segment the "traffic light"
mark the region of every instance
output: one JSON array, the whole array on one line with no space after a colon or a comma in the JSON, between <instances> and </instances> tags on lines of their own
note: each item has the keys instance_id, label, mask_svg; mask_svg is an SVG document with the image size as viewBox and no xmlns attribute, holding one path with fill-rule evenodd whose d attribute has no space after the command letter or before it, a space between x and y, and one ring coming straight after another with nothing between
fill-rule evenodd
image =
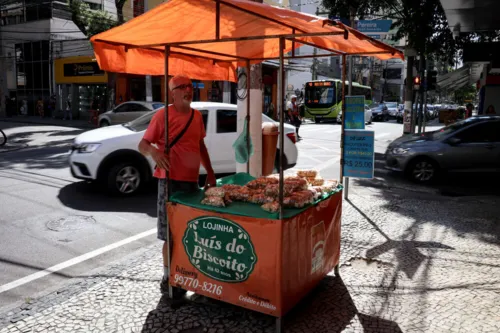
<instances>
[{"instance_id":1,"label":"traffic light","mask_svg":"<svg viewBox=\"0 0 500 333\"><path fill-rule=\"evenodd\" d=\"M419 90L420 88L421 80L420 76L417 76L413 78L414 91L415 90Z\"/></svg>"},{"instance_id":2,"label":"traffic light","mask_svg":"<svg viewBox=\"0 0 500 333\"><path fill-rule=\"evenodd\" d=\"M438 89L437 88L437 71L429 71L427 75L427 90L429 91Z\"/></svg>"}]
</instances>

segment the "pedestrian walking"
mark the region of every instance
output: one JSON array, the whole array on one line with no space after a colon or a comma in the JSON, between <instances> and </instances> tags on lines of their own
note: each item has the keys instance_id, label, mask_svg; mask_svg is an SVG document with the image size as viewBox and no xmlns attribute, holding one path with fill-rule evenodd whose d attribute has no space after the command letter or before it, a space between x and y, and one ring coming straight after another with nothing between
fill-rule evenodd
<instances>
[{"instance_id":1,"label":"pedestrian walking","mask_svg":"<svg viewBox=\"0 0 500 333\"><path fill-rule=\"evenodd\" d=\"M199 189L198 182L200 162L207 172L205 188L215 185L215 176L204 140L206 134L201 113L197 110L191 109L190 105L193 98L193 86L191 81L187 76L179 75L172 78L169 83L173 103L168 106L169 135L170 155L168 160L164 152L165 146L165 108L158 111L153 117L139 145L139 151L145 156L151 156L156 164L154 175L158 180L158 209L157 238L164 242L162 251L163 259L164 273L160 288L163 294L168 291L169 266L167 252L167 232L169 225L166 215L166 208L163 204L166 194L166 170L168 170L171 184L170 193L181 192L194 192ZM174 288L176 296L183 292L181 289ZM170 240L171 249L172 251L172 240Z\"/></svg>"},{"instance_id":2,"label":"pedestrian walking","mask_svg":"<svg viewBox=\"0 0 500 333\"><path fill-rule=\"evenodd\" d=\"M486 111L486 114L489 115L495 115L496 113L495 109L493 105L489 105Z\"/></svg>"},{"instance_id":3,"label":"pedestrian walking","mask_svg":"<svg viewBox=\"0 0 500 333\"><path fill-rule=\"evenodd\" d=\"M36 107L38 115L42 118L44 117L44 105L43 101L41 97L39 97L36 104Z\"/></svg>"},{"instance_id":4,"label":"pedestrian walking","mask_svg":"<svg viewBox=\"0 0 500 333\"><path fill-rule=\"evenodd\" d=\"M287 109L289 120L292 125L296 127L296 131L297 139L301 139L300 135L299 134L299 129L301 125L302 121L300 116L299 109L297 103L297 96L295 95L291 95L291 99L287 104L286 110Z\"/></svg>"},{"instance_id":5,"label":"pedestrian walking","mask_svg":"<svg viewBox=\"0 0 500 333\"><path fill-rule=\"evenodd\" d=\"M66 105L64 113L63 120L66 120L67 115L70 121L71 120L72 120L71 100L71 95L68 95L66 102Z\"/></svg>"},{"instance_id":6,"label":"pedestrian walking","mask_svg":"<svg viewBox=\"0 0 500 333\"><path fill-rule=\"evenodd\" d=\"M466 106L465 119L472 117L473 107L474 106L470 103L469 102Z\"/></svg>"}]
</instances>

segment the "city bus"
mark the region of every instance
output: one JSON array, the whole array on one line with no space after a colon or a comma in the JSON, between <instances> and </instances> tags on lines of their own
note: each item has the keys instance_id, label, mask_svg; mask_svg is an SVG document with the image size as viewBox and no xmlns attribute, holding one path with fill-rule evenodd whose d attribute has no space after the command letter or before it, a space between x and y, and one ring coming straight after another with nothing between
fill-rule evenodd
<instances>
[{"instance_id":1,"label":"city bus","mask_svg":"<svg viewBox=\"0 0 500 333\"><path fill-rule=\"evenodd\" d=\"M335 120L342 108L342 81L338 79L330 79L328 80L319 80L307 82L305 86L304 113L304 117L313 120L317 123L324 119ZM352 83L352 96L359 96L361 95L365 96L365 103L370 105L372 101L372 94L371 87L361 85L357 83ZM348 89L346 81L346 95Z\"/></svg>"}]
</instances>

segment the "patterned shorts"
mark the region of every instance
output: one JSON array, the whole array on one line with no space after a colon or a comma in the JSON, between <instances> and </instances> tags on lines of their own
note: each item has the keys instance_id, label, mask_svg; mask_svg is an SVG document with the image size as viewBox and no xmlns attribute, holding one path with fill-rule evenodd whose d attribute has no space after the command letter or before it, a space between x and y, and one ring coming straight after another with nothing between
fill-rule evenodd
<instances>
[{"instance_id":1,"label":"patterned shorts","mask_svg":"<svg viewBox=\"0 0 500 333\"><path fill-rule=\"evenodd\" d=\"M158 179L158 191L157 208L158 212L157 227L157 238L161 240L166 241L168 224L166 213L166 205L164 204L164 200L166 196L166 179ZM171 180L171 193L180 192L193 192L198 190L198 183L194 182L190 182L180 181Z\"/></svg>"}]
</instances>

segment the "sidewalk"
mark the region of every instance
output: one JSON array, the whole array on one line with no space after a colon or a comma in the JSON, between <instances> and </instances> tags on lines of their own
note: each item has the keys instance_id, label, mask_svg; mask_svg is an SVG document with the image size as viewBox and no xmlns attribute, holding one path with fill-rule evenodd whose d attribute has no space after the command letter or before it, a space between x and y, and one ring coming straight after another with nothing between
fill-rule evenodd
<instances>
[{"instance_id":1,"label":"sidewalk","mask_svg":"<svg viewBox=\"0 0 500 333\"><path fill-rule=\"evenodd\" d=\"M500 332L500 326L500 246L500 210L495 198L453 198L395 193L378 189L353 186L350 190L349 201L344 201L343 211L340 277L329 276L296 308L284 318L285 332L315 333L338 332ZM59 291L34 299L27 298L21 306L0 316L0 333L27 332L137 332L149 333L164 332L172 333L225 332L274 332L274 318L213 301L207 304L189 303L173 310L159 292L161 269L160 243L132 255L113 266L90 276L77 279Z\"/></svg>"},{"instance_id":2,"label":"sidewalk","mask_svg":"<svg viewBox=\"0 0 500 333\"><path fill-rule=\"evenodd\" d=\"M80 120L76 119L70 120L65 120L58 118L52 118L50 117L42 118L34 116L25 116L27 117L19 116L12 117L0 117L0 122L10 122L30 124L49 125L70 127L81 128L85 128L92 129L97 127L87 121L89 120Z\"/></svg>"}]
</instances>

